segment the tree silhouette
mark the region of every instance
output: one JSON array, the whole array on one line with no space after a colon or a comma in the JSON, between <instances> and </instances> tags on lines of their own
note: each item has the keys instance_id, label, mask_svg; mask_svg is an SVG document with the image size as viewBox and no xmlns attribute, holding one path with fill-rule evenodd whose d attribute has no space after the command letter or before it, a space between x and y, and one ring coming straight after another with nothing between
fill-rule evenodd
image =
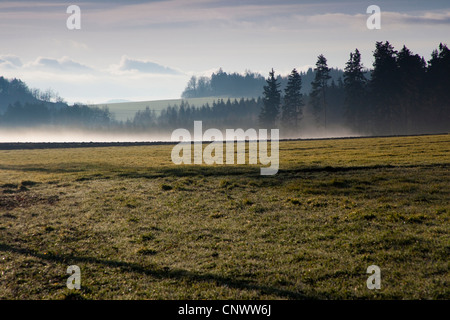
<instances>
[{"instance_id":1,"label":"tree silhouette","mask_svg":"<svg viewBox=\"0 0 450 320\"><path fill-rule=\"evenodd\" d=\"M372 129L376 133L382 133L393 134L394 130L395 120L398 119L398 106L397 101L400 85L397 60L397 52L387 40L385 43L381 42L376 42L376 48L374 52L374 58L373 67L370 84L372 108L373 112L370 116L376 120Z\"/></svg>"},{"instance_id":2,"label":"tree silhouette","mask_svg":"<svg viewBox=\"0 0 450 320\"><path fill-rule=\"evenodd\" d=\"M399 111L400 117L398 120L397 125L403 133L409 134L411 132L414 114L419 115L424 102L423 85L426 69L426 63L424 59L418 55L413 55L411 51L404 45L402 49L397 55L397 61L399 76L399 80L401 85L398 93ZM416 120L421 121L421 119L417 119Z\"/></svg>"},{"instance_id":3,"label":"tree silhouette","mask_svg":"<svg viewBox=\"0 0 450 320\"><path fill-rule=\"evenodd\" d=\"M280 85L278 81L275 77L273 67L272 70L269 74L269 78L265 81L268 83L264 86L263 99L263 106L259 118L260 124L264 127L269 128L273 128L277 119L279 114L280 108L281 97L279 87Z\"/></svg>"},{"instance_id":4,"label":"tree silhouette","mask_svg":"<svg viewBox=\"0 0 450 320\"><path fill-rule=\"evenodd\" d=\"M312 87L310 95L311 101L317 120L320 118L320 114L323 110L324 118L324 126L326 130L327 124L327 107L326 92L328 81L331 78L329 74L330 70L327 65L327 60L321 53L318 57L316 64L314 81L311 84Z\"/></svg>"},{"instance_id":5,"label":"tree silhouette","mask_svg":"<svg viewBox=\"0 0 450 320\"><path fill-rule=\"evenodd\" d=\"M294 129L298 129L298 125L302 115L303 99L301 92L302 84L301 76L294 67L291 73L288 77L288 82L286 87L284 91L284 101L282 107L282 118L281 118L283 127L290 130Z\"/></svg>"},{"instance_id":6,"label":"tree silhouette","mask_svg":"<svg viewBox=\"0 0 450 320\"><path fill-rule=\"evenodd\" d=\"M367 117L367 112L366 107L367 103L366 98L366 87L367 81L364 75L365 71L361 61L361 56L359 50L356 48L354 53L350 53L350 58L346 64L344 71L345 109L345 115L348 125L352 128L359 130L363 129L365 126L365 120Z\"/></svg>"},{"instance_id":7,"label":"tree silhouette","mask_svg":"<svg viewBox=\"0 0 450 320\"><path fill-rule=\"evenodd\" d=\"M427 110L424 116L428 121L429 123L433 123L433 127L437 130L445 132L450 130L450 76L450 49L444 44L440 43L438 50L434 50L428 63L426 79L428 95L429 99L426 105Z\"/></svg>"}]
</instances>

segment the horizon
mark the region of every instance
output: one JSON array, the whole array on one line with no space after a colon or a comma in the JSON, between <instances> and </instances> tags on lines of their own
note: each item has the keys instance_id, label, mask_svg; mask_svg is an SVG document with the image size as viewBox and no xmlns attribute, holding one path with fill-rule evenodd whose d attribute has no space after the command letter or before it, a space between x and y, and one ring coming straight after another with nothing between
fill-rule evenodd
<instances>
[{"instance_id":1,"label":"horizon","mask_svg":"<svg viewBox=\"0 0 450 320\"><path fill-rule=\"evenodd\" d=\"M0 74L8 78L19 78L33 88L52 89L70 103L78 102L96 104L112 100L146 101L179 99L191 75L208 76L221 68L228 73L243 73L248 70L266 76L273 67L277 75L286 75L294 68L301 72L314 67L317 56L323 54L327 59L330 67L343 69L351 52L358 48L361 53L363 65L369 69L372 65L372 54L376 41L389 41L398 51L404 45L428 61L433 50L441 43L446 43L450 29L450 4L440 0L423 3L419 1L382 1L372 2L351 0L340 3L329 1L297 1L285 0L275 3L267 1L178 0L160 1L94 1L77 3L80 9L80 29L68 30L67 23L72 14L65 11L73 3L47 0L37 4L29 1L7 1L0 4L1 31L0 35L3 45L0 55ZM365 10L374 3L381 8L381 29L369 30L365 24L370 15Z\"/></svg>"}]
</instances>

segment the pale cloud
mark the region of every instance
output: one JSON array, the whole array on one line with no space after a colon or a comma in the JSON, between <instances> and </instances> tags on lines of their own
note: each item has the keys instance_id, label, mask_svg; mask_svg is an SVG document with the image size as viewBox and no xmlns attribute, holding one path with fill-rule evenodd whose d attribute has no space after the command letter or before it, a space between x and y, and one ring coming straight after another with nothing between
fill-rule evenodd
<instances>
[{"instance_id":1,"label":"pale cloud","mask_svg":"<svg viewBox=\"0 0 450 320\"><path fill-rule=\"evenodd\" d=\"M19 56L8 54L0 55L0 72L6 69L16 69L22 71L32 71L36 74L52 74L59 75L70 74L70 77L76 77L74 73L79 75L100 74L114 76L119 75L127 75L132 76L142 74L140 75L169 76L185 75L182 71L177 69L162 65L152 61L131 58L126 55L122 56L118 64L111 64L108 68L104 69L92 67L72 59L66 56L60 58L38 57L32 61L23 64Z\"/></svg>"},{"instance_id":2,"label":"pale cloud","mask_svg":"<svg viewBox=\"0 0 450 320\"><path fill-rule=\"evenodd\" d=\"M293 17L296 22L294 23L290 23L286 22L285 27L289 27L291 31L298 29L309 29L318 30L319 28L326 29L333 33L337 29L353 29L366 30L366 21L370 15L360 13L356 14L334 13L326 13L307 16L309 15L295 14ZM418 14L401 13L397 12L381 11L381 22L383 27L411 27L419 24L423 25L450 24L450 9L440 13L433 13L425 12Z\"/></svg>"},{"instance_id":3,"label":"pale cloud","mask_svg":"<svg viewBox=\"0 0 450 320\"><path fill-rule=\"evenodd\" d=\"M94 10L84 13L88 20L93 24L105 27L125 29L132 28L151 28L182 29L188 27L193 29L208 26L214 29L229 28L252 30L259 27L268 30L287 30L292 27L296 29L311 29L317 26L336 27L365 27L365 22L369 15L364 11L368 7L351 1L338 4L333 2L323 1L312 2L308 1L279 1L275 2L259 1L255 2L250 1L192 0L170 0L140 3L124 3L119 6L105 7L98 11ZM423 9L410 12L395 12L383 9L388 5L382 6L382 17L391 23L407 25L416 24L450 24L450 7L436 12L431 12ZM355 12L346 12L341 9L358 8ZM405 4L405 10L410 8Z\"/></svg>"},{"instance_id":4,"label":"pale cloud","mask_svg":"<svg viewBox=\"0 0 450 320\"><path fill-rule=\"evenodd\" d=\"M121 59L118 65L111 65L109 69L112 73L118 73L129 72L133 73L135 72L151 74L170 75L178 75L183 73L179 71L159 64L152 61L135 59L132 59L125 55Z\"/></svg>"},{"instance_id":5,"label":"pale cloud","mask_svg":"<svg viewBox=\"0 0 450 320\"><path fill-rule=\"evenodd\" d=\"M163 1L87 1L77 3L81 8L82 22L90 26L126 29L148 27L180 28L215 24L217 26L229 27L235 25L239 27L249 28L283 20L287 23L292 19L321 22L333 22L341 18L359 19L367 17L365 10L367 6L355 1L347 1L339 3L332 1L232 1L214 0L167 0ZM38 21L59 21L68 16L64 10L68 5L59 1L46 0L39 3L28 1L8 1L0 3L0 18L2 22L26 24L27 22L34 23ZM417 10L406 2L403 6L404 11L393 11L388 9L394 6L391 1L379 1L383 13L388 19L390 13L397 12L401 22L408 24L414 23L429 24L450 24L449 10L450 4L444 10L445 1L430 1L430 6L441 2L439 11L426 10L424 4ZM342 20L339 24L344 24L349 21Z\"/></svg>"},{"instance_id":6,"label":"pale cloud","mask_svg":"<svg viewBox=\"0 0 450 320\"><path fill-rule=\"evenodd\" d=\"M29 62L23 64L19 57L12 55L0 55L0 73L7 78L20 78L31 88L38 88L42 89L51 88L70 103L78 102L89 103L103 103L111 99L125 99L137 101L142 100L156 100L173 98L175 91L176 96L180 96L188 80L188 76L174 69L166 67L150 61L135 59L123 56L119 63L107 69L91 67L67 57L57 58L39 57Z\"/></svg>"},{"instance_id":7,"label":"pale cloud","mask_svg":"<svg viewBox=\"0 0 450 320\"><path fill-rule=\"evenodd\" d=\"M415 25L419 24L422 25L450 25L450 10L438 13L432 12L426 12L420 15L401 14L399 13L389 12L387 16L389 18L392 20L400 21L406 24Z\"/></svg>"},{"instance_id":8,"label":"pale cloud","mask_svg":"<svg viewBox=\"0 0 450 320\"><path fill-rule=\"evenodd\" d=\"M87 66L77 62L73 60L68 57L63 57L59 59L44 57L38 57L35 61L28 63L23 67L27 68L45 70L61 71L72 72L88 72L94 70Z\"/></svg>"},{"instance_id":9,"label":"pale cloud","mask_svg":"<svg viewBox=\"0 0 450 320\"><path fill-rule=\"evenodd\" d=\"M0 55L0 70L3 69L16 69L22 66L22 64L21 60L18 56L14 55Z\"/></svg>"},{"instance_id":10,"label":"pale cloud","mask_svg":"<svg viewBox=\"0 0 450 320\"><path fill-rule=\"evenodd\" d=\"M280 2L267 3L253 2L247 3L244 1L235 3L213 0L170 0L140 3L129 3L125 2L119 6L104 7L90 10L82 10L83 17L90 24L110 28L117 27L121 29L151 27L161 28L180 29L187 27L196 27L208 25L219 27L239 27L252 28L264 21L271 20L275 17L283 16L285 18L291 17L295 13L301 12L306 13L316 8L323 8L325 4L309 3L304 4L290 1L286 3Z\"/></svg>"},{"instance_id":11,"label":"pale cloud","mask_svg":"<svg viewBox=\"0 0 450 320\"><path fill-rule=\"evenodd\" d=\"M86 44L85 43L72 40L69 40L68 42L70 47L74 49L88 50L89 48L90 47Z\"/></svg>"}]
</instances>

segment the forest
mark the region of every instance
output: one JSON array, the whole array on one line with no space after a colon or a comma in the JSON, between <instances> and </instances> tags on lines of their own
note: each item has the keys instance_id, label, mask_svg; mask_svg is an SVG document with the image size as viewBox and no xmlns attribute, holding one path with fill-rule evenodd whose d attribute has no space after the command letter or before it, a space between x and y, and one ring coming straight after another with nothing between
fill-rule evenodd
<instances>
[{"instance_id":1,"label":"forest","mask_svg":"<svg viewBox=\"0 0 450 320\"><path fill-rule=\"evenodd\" d=\"M351 52L343 70L328 68L326 57L319 55L314 69L304 73L298 72L294 68L288 77L276 76L274 70L270 71L267 79L261 84L262 76L248 73L243 76L232 74L228 75L221 70L217 73L213 73L210 79L204 77L199 79L191 78L183 94L187 97L197 97L208 91L217 92L217 78L221 79L224 88L229 88L228 95L232 96L237 93L228 83L240 83L239 88L260 86L261 97L257 101L261 108L258 114L253 113L249 114L242 110L241 121L245 116L250 126L262 126L277 127L286 131L296 132L306 125L312 126L305 121L313 121L313 125L325 131L332 126L343 126L363 135L389 135L448 132L450 125L450 98L448 88L450 88L450 54L447 45L441 44L431 54L431 59L427 61L404 46L398 51L388 41L376 42L373 54L373 65L370 69L362 65L359 49ZM215 112L206 107L205 112L210 114ZM221 102L216 112L224 108ZM307 113L314 117L303 117ZM227 104L236 106L236 102Z\"/></svg>"},{"instance_id":2,"label":"forest","mask_svg":"<svg viewBox=\"0 0 450 320\"><path fill-rule=\"evenodd\" d=\"M431 52L431 58L427 61L404 46L398 51L388 41L376 42L373 54L373 65L369 68L361 63L361 55L358 48L351 52L343 70L328 67L326 57L322 54L317 57L315 68L301 73L295 69L287 76L276 75L273 69L269 71L268 77L248 71L243 74L225 72L221 69L208 77L191 77L181 98L214 96L218 98L211 104L195 106L183 101L178 105L169 105L158 114L149 108L137 111L133 118L126 121L117 121L107 107L91 107L81 104L68 105L61 97L49 90L43 92L36 89L30 89L21 81L16 79L10 80L0 77L0 125L4 127L19 126L29 127L47 125L134 131L169 131L182 127L191 127L194 120L202 120L205 126L220 128L280 128L282 134L298 135L306 127L325 132L337 127L347 128L360 135L398 135L448 132L450 128L450 52L446 44L441 44Z\"/></svg>"}]
</instances>

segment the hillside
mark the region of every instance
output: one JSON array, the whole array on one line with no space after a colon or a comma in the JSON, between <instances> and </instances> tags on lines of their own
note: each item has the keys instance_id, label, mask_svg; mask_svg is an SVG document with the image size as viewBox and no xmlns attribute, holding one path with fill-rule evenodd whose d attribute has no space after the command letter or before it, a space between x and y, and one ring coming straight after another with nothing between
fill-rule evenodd
<instances>
[{"instance_id":1,"label":"hillside","mask_svg":"<svg viewBox=\"0 0 450 320\"><path fill-rule=\"evenodd\" d=\"M10 80L6 79L2 76L0 79L0 114L5 112L9 105L13 105L17 103L24 104L42 104L49 108L61 108L68 105L66 103L60 102L55 102L45 101L37 98L24 82L18 79L14 79Z\"/></svg>"},{"instance_id":2,"label":"hillside","mask_svg":"<svg viewBox=\"0 0 450 320\"><path fill-rule=\"evenodd\" d=\"M10 80L3 78L5 77L0 77L0 113L4 112L10 104L13 104L17 102L26 103L35 103L39 101L33 96L28 88L25 83L20 80L16 79Z\"/></svg>"}]
</instances>

